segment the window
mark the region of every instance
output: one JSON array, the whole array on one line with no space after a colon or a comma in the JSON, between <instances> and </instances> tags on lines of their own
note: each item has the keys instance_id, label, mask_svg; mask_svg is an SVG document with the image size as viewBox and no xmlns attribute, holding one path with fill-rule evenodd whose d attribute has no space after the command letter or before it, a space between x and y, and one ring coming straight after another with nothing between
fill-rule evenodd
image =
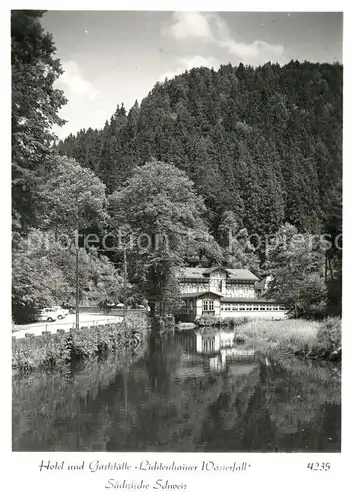
<instances>
[{"instance_id":1,"label":"window","mask_svg":"<svg viewBox=\"0 0 354 500\"><path fill-rule=\"evenodd\" d=\"M247 306L246 309L248 311L252 311L252 306L250 305L251 306Z\"/></svg>"},{"instance_id":2,"label":"window","mask_svg":"<svg viewBox=\"0 0 354 500\"><path fill-rule=\"evenodd\" d=\"M265 306L263 305L260 306L260 311L265 311Z\"/></svg>"},{"instance_id":3,"label":"window","mask_svg":"<svg viewBox=\"0 0 354 500\"><path fill-rule=\"evenodd\" d=\"M285 310L285 307L283 306L279 306L279 310Z\"/></svg>"},{"instance_id":4,"label":"window","mask_svg":"<svg viewBox=\"0 0 354 500\"><path fill-rule=\"evenodd\" d=\"M234 305L233 307L232 305L232 311L238 311L238 305Z\"/></svg>"},{"instance_id":5,"label":"window","mask_svg":"<svg viewBox=\"0 0 354 500\"><path fill-rule=\"evenodd\" d=\"M245 306L239 306L239 311L245 311Z\"/></svg>"},{"instance_id":6,"label":"window","mask_svg":"<svg viewBox=\"0 0 354 500\"><path fill-rule=\"evenodd\" d=\"M272 310L272 306L267 306L266 309L267 311L271 311Z\"/></svg>"},{"instance_id":7,"label":"window","mask_svg":"<svg viewBox=\"0 0 354 500\"><path fill-rule=\"evenodd\" d=\"M212 300L203 300L203 311L214 311L214 301Z\"/></svg>"},{"instance_id":8,"label":"window","mask_svg":"<svg viewBox=\"0 0 354 500\"><path fill-rule=\"evenodd\" d=\"M253 305L253 311L259 311L259 306L257 305Z\"/></svg>"}]
</instances>

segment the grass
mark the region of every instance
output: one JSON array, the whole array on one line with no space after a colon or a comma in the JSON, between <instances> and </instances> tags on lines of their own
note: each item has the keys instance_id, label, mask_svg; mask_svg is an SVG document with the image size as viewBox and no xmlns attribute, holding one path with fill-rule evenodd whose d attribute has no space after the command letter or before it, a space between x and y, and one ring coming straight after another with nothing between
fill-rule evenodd
<instances>
[{"instance_id":1,"label":"grass","mask_svg":"<svg viewBox=\"0 0 354 500\"><path fill-rule=\"evenodd\" d=\"M341 323L339 318L329 318L321 323L316 321L312 321L301 319L291 319L279 321L260 320L248 322L238 327L235 337L235 342L254 349L263 354L271 355L275 353L287 355L294 355L310 359L324 359L339 360L341 352Z\"/></svg>"},{"instance_id":2,"label":"grass","mask_svg":"<svg viewBox=\"0 0 354 500\"><path fill-rule=\"evenodd\" d=\"M59 334L28 337L15 340L12 346L12 366L14 370L24 374L35 370L66 366L70 361L85 359L114 352L130 351L136 349L147 334L147 319L129 315L123 322L118 324L104 325L67 332Z\"/></svg>"}]
</instances>

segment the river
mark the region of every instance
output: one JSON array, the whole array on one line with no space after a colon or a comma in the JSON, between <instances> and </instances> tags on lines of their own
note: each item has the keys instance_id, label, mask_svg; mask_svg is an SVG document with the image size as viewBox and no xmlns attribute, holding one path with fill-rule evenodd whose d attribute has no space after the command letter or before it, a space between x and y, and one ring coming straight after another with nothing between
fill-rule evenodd
<instances>
[{"instance_id":1,"label":"river","mask_svg":"<svg viewBox=\"0 0 354 500\"><path fill-rule=\"evenodd\" d=\"M324 362L307 362L295 359L275 360L250 355L240 358L230 342L230 332L201 329L169 336L158 342L150 340L147 346L132 359L122 360L112 357L102 360L94 359L64 370L13 378L13 451L141 451L204 452L339 452L341 431L341 383L340 364Z\"/></svg>"}]
</instances>

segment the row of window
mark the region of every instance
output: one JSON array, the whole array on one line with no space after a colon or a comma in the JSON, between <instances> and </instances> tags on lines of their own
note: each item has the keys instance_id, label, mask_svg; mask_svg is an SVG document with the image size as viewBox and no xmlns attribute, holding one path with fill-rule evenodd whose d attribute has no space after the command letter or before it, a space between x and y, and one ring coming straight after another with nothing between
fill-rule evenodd
<instances>
[{"instance_id":1,"label":"row of window","mask_svg":"<svg viewBox=\"0 0 354 500\"><path fill-rule=\"evenodd\" d=\"M180 281L180 288L190 287L197 288L202 288L210 286L216 287L220 282L227 287L225 288L254 288L254 282L243 281L241 282L235 281L231 282L227 280L217 279L213 279L206 281Z\"/></svg>"},{"instance_id":2,"label":"row of window","mask_svg":"<svg viewBox=\"0 0 354 500\"><path fill-rule=\"evenodd\" d=\"M284 306L278 305L253 304L242 305L240 304L227 305L225 304L226 305L221 305L221 311L283 311L287 309Z\"/></svg>"},{"instance_id":3,"label":"row of window","mask_svg":"<svg viewBox=\"0 0 354 500\"><path fill-rule=\"evenodd\" d=\"M221 304L221 311L282 311L286 310L285 306L280 305L276 305L270 304L272 305L260 304ZM203 311L214 311L214 300L203 300Z\"/></svg>"},{"instance_id":4,"label":"row of window","mask_svg":"<svg viewBox=\"0 0 354 500\"><path fill-rule=\"evenodd\" d=\"M203 311L214 311L214 301L212 300L203 300Z\"/></svg>"}]
</instances>

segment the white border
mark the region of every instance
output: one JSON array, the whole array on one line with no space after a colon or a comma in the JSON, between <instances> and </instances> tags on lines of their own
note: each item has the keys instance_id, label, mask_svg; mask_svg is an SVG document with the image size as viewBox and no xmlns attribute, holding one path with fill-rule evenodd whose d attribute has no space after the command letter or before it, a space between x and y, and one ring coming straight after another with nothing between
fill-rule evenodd
<instances>
[{"instance_id":1,"label":"white border","mask_svg":"<svg viewBox=\"0 0 354 500\"><path fill-rule=\"evenodd\" d=\"M1 247L2 278L1 297L1 318L8 318L2 332L1 369L4 406L1 413L1 457L4 464L1 468L4 494L16 498L28 497L62 499L63 494L70 498L82 495L86 498L97 498L105 492L111 491L111 495L126 495L120 490L104 490L103 485L106 474L74 473L39 473L37 466L42 459L80 461L99 460L104 461L125 459L131 462L140 462L147 454L94 453L11 453L11 372L9 368L11 343L9 334L10 322L11 253L9 237L10 233L10 125L11 102L10 94L9 8L40 8L50 10L192 10L289 11L344 11L344 152L344 231L345 237L344 268L343 323L344 339L342 454L207 454L208 459L220 462L236 460L249 462L253 465L247 473L235 475L194 473L188 476L188 491L167 493L179 498L194 497L199 494L226 494L235 498L245 495L260 497L292 498L305 497L332 498L334 494L349 498L351 488L346 489L342 480L350 477L351 452L353 448L353 426L351 370L353 347L353 337L351 317L351 304L353 273L350 259L353 237L349 229L353 219L352 171L354 167L352 148L353 115L352 96L354 85L351 43L354 22L353 3L349 1L310 0L285 2L280 0L235 2L190 1L166 2L121 1L109 2L102 0L97 4L85 2L61 0L49 2L12 2L1 8L0 29L2 44L1 108L3 112L1 141L2 167L1 198L3 205L2 227L6 237ZM177 459L192 463L205 459L205 455L164 453L157 457L167 463ZM332 468L329 473L310 473L306 468L307 462L312 461L331 462ZM143 492L147 499L157 492ZM154 460L154 454L148 454L150 460ZM187 475L180 479L187 481ZM151 474L150 481L156 476ZM174 475L175 481L180 476Z\"/></svg>"}]
</instances>

